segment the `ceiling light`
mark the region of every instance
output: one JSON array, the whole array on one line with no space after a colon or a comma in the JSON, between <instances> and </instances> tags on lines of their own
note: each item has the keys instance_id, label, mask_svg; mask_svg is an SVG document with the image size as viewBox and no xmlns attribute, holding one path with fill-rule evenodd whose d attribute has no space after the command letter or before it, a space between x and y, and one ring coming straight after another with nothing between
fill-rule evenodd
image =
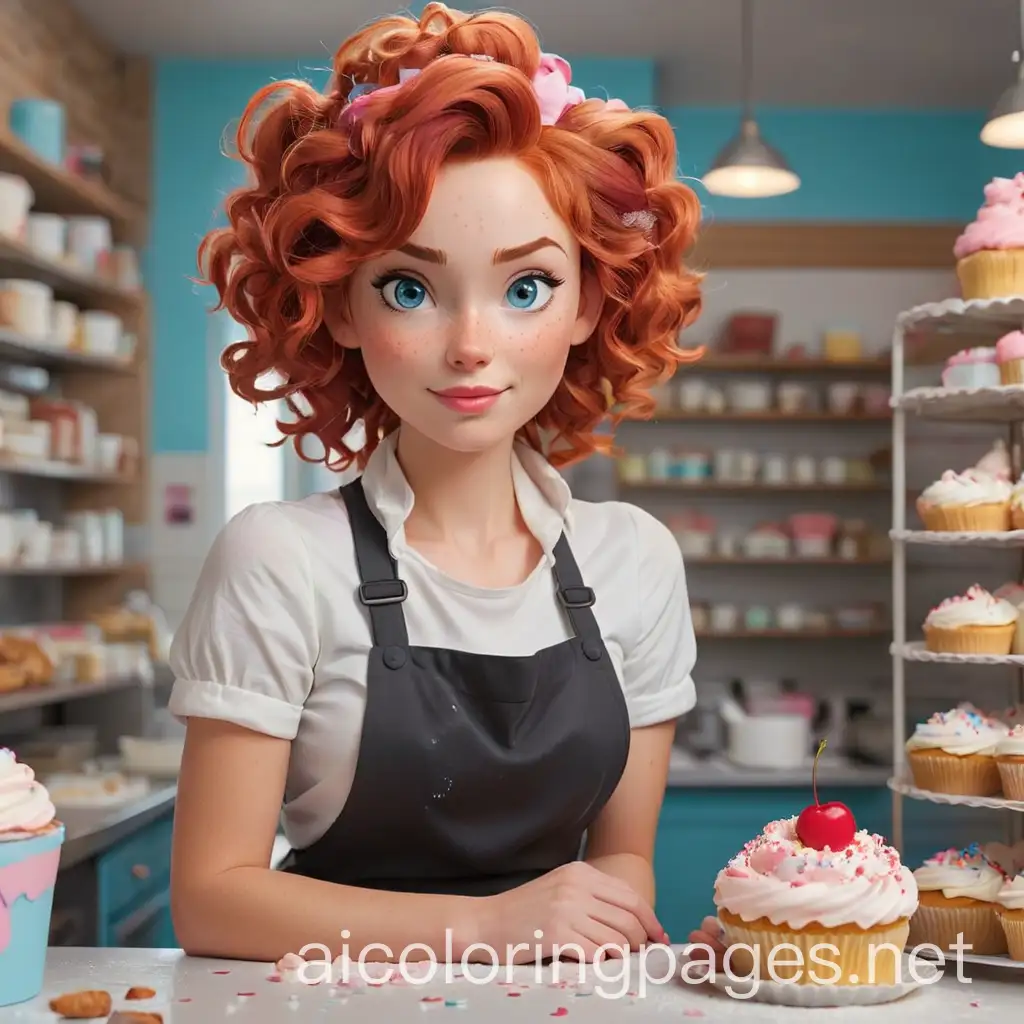
<instances>
[{"instance_id":1,"label":"ceiling light","mask_svg":"<svg viewBox=\"0 0 1024 1024\"><path fill-rule=\"evenodd\" d=\"M1024 149L1024 64L1021 60L1021 50L1014 52L1012 58L1018 67L1017 81L1006 89L996 104L981 131L980 136L982 142L992 147L1014 149ZM1022 0L1020 13L1021 29L1021 44L1024 49L1024 0Z\"/></svg>"}]
</instances>

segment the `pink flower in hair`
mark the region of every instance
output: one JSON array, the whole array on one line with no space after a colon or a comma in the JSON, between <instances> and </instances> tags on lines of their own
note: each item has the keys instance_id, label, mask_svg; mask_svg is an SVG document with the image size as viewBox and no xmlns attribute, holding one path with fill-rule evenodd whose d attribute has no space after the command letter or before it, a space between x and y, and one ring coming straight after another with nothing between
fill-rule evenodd
<instances>
[{"instance_id":1,"label":"pink flower in hair","mask_svg":"<svg viewBox=\"0 0 1024 1024\"><path fill-rule=\"evenodd\" d=\"M541 54L540 65L533 79L533 85L540 107L542 124L554 125L566 110L584 101L586 97L580 89L571 85L571 67L565 59L556 54Z\"/></svg>"}]
</instances>

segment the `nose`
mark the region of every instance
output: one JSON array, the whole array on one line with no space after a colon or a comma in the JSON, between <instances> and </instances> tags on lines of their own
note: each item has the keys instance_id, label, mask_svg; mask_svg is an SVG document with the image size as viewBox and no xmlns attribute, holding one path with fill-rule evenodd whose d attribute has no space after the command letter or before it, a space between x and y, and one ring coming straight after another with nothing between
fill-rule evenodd
<instances>
[{"instance_id":1,"label":"nose","mask_svg":"<svg viewBox=\"0 0 1024 1024\"><path fill-rule=\"evenodd\" d=\"M487 366L493 359L493 346L490 339L490 334L478 312L470 307L462 311L452 322L448 336L446 350L446 361L451 368L464 372L471 372Z\"/></svg>"}]
</instances>

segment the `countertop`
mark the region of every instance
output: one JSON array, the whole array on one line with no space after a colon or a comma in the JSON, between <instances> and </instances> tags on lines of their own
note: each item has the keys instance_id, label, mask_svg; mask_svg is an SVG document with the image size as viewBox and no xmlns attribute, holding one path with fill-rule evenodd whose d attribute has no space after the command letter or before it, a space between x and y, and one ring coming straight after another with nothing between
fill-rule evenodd
<instances>
[{"instance_id":1,"label":"countertop","mask_svg":"<svg viewBox=\"0 0 1024 1024\"><path fill-rule=\"evenodd\" d=\"M496 981L481 985L479 976L445 981L441 966L434 981L383 985L311 986L277 977L269 965L187 958L178 950L51 948L42 995L34 1001L1 1011L2 1018L24 1024L56 1024L58 1017L47 1009L50 998L87 988L108 990L117 1010L155 1011L162 1014L164 1024L205 1024L232 1015L245 1024L275 1024L290 1020L305 1022L335 1017L370 1024L424 1021L424 1011L440 1014L439 1022L456 1009L463 1020L495 1024L567 1016L587 1021L660 1020L680 1018L772 1022L799 1017L808 1021L807 1011L734 998L703 984L684 983L666 971L682 947L673 947L672 958L663 952L649 960L646 987L639 984L639 957L630 958L631 980L623 986L622 963L607 968L606 983L589 974L581 986L577 965L560 963L560 983L552 980L554 967L517 967L509 985L503 968ZM948 965L944 977L894 1002L880 1006L830 1009L829 1020L835 1024L854 1022L878 1024L924 1024L1016 1019L1024 998L1024 971L965 966L964 981L958 981L955 965ZM126 1003L122 998L131 986L148 986L157 992L151 1000Z\"/></svg>"},{"instance_id":2,"label":"countertop","mask_svg":"<svg viewBox=\"0 0 1024 1024\"><path fill-rule=\"evenodd\" d=\"M155 784L145 796L117 806L90 808L58 808L58 817L65 825L66 833L61 852L60 869L65 870L104 851L122 839L172 810L176 794L176 784Z\"/></svg>"}]
</instances>

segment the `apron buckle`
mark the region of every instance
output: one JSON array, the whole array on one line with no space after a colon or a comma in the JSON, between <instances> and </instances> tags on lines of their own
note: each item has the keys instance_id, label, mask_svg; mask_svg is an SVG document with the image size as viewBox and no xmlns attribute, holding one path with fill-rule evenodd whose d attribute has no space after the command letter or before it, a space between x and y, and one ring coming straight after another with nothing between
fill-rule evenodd
<instances>
[{"instance_id":1,"label":"apron buckle","mask_svg":"<svg viewBox=\"0 0 1024 1024\"><path fill-rule=\"evenodd\" d=\"M566 609L572 609L592 607L596 601L596 596L592 588L585 586L571 586L560 589L559 594L560 601Z\"/></svg>"},{"instance_id":2,"label":"apron buckle","mask_svg":"<svg viewBox=\"0 0 1024 1024\"><path fill-rule=\"evenodd\" d=\"M360 584L358 589L359 599L364 606L374 606L394 604L403 602L408 596L407 586L404 580L397 579L370 581Z\"/></svg>"}]
</instances>

